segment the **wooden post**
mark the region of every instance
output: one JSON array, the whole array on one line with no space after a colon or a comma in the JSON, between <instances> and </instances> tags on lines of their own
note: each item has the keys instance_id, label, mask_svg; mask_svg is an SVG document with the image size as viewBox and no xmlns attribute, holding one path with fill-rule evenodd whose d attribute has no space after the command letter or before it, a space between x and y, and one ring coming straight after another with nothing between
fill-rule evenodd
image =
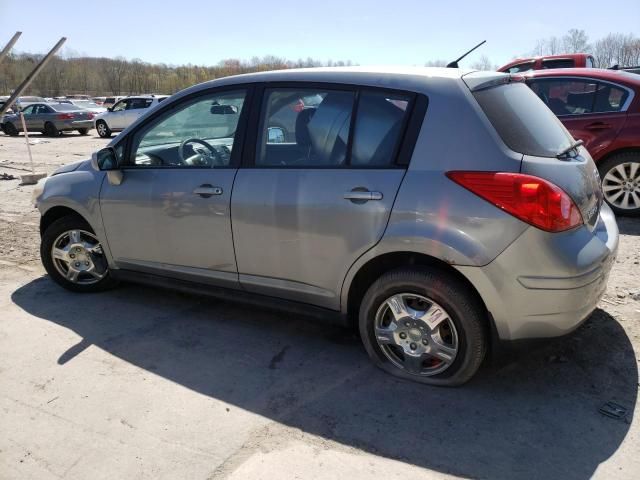
<instances>
[{"instance_id":1,"label":"wooden post","mask_svg":"<svg viewBox=\"0 0 640 480\"><path fill-rule=\"evenodd\" d=\"M31 173L35 176L35 170L33 162L32 153L30 148L28 132L26 126L26 124L24 118L24 116L22 110L19 114L21 121L22 127L26 142L29 157L31 169Z\"/></svg>"}]
</instances>

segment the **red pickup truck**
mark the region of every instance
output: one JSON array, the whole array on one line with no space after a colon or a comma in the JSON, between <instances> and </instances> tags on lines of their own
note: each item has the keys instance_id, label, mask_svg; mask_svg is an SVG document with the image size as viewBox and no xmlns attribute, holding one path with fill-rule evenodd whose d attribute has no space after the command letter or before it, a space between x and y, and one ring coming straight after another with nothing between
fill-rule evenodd
<instances>
[{"instance_id":1,"label":"red pickup truck","mask_svg":"<svg viewBox=\"0 0 640 480\"><path fill-rule=\"evenodd\" d=\"M556 69L559 68L594 68L594 59L592 55L584 53L577 53L575 54L570 54L543 56L516 59L498 69L499 72L516 73L531 70Z\"/></svg>"}]
</instances>

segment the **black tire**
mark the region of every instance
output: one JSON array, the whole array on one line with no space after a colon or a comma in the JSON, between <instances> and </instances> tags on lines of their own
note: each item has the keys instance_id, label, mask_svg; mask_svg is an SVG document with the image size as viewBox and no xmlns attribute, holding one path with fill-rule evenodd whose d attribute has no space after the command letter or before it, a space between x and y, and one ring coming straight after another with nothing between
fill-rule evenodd
<instances>
[{"instance_id":1,"label":"black tire","mask_svg":"<svg viewBox=\"0 0 640 480\"><path fill-rule=\"evenodd\" d=\"M485 310L477 296L469 293L469 287L451 273L438 268L426 267L394 270L383 275L368 289L361 303L359 318L360 335L368 354L375 364L392 375L405 379L431 385L444 386L458 386L470 380L479 368L485 356L488 345L488 328ZM413 374L394 364L383 351L376 338L374 327L376 315L384 301L397 293L407 293L419 295L432 300L441 306L447 313L457 332L458 351L453 361L445 370L430 376Z\"/></svg>"},{"instance_id":2,"label":"black tire","mask_svg":"<svg viewBox=\"0 0 640 480\"><path fill-rule=\"evenodd\" d=\"M60 133L53 123L49 122L46 122L44 126L44 134L50 137L55 137L59 136Z\"/></svg>"},{"instance_id":3,"label":"black tire","mask_svg":"<svg viewBox=\"0 0 640 480\"><path fill-rule=\"evenodd\" d=\"M108 138L111 137L112 133L111 129L108 127L107 123L103 120L98 120L96 123L96 128L98 133L100 137L104 138Z\"/></svg>"},{"instance_id":4,"label":"black tire","mask_svg":"<svg viewBox=\"0 0 640 480\"><path fill-rule=\"evenodd\" d=\"M624 152L613 155L607 159L598 166L607 203L617 215L624 216L640 216L640 203L636 202L633 196L633 192L640 200L640 152ZM606 190L610 188L616 188L618 185L610 180L617 179L621 179L620 175L616 168L622 166L622 170L628 174L632 173L630 164L637 164L636 173L634 178L629 178L627 185L629 195L627 198L629 202L630 208L623 208L622 201L626 192L620 183L620 189ZM613 199L619 192L623 193L617 198ZM611 172L612 176L606 177Z\"/></svg>"},{"instance_id":5,"label":"black tire","mask_svg":"<svg viewBox=\"0 0 640 480\"><path fill-rule=\"evenodd\" d=\"M96 234L89 224L79 216L75 215L70 215L58 219L48 226L42 236L40 251L42 263L49 276L57 283L64 288L75 292L88 293L103 291L114 287L117 283L112 277L108 269L105 276L100 280L95 283L89 284L74 283L70 281L58 271L54 264L52 256L52 248L56 239L65 233L71 230L83 230L92 234ZM106 266L106 259L99 259L105 262Z\"/></svg>"},{"instance_id":6,"label":"black tire","mask_svg":"<svg viewBox=\"0 0 640 480\"><path fill-rule=\"evenodd\" d=\"M88 128L81 128L79 129L78 130L79 134L83 136L87 135L89 130Z\"/></svg>"},{"instance_id":7,"label":"black tire","mask_svg":"<svg viewBox=\"0 0 640 480\"><path fill-rule=\"evenodd\" d=\"M18 136L19 132L17 128L11 123L8 122L3 125L3 129L6 134L10 136Z\"/></svg>"}]
</instances>

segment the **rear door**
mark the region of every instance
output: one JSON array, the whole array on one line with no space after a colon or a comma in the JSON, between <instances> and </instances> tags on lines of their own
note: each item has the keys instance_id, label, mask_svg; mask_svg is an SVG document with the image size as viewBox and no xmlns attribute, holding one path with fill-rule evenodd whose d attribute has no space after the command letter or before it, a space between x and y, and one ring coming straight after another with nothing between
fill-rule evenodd
<instances>
[{"instance_id":1,"label":"rear door","mask_svg":"<svg viewBox=\"0 0 640 480\"><path fill-rule=\"evenodd\" d=\"M415 102L415 95L410 93L358 89L340 86L295 84L268 88L261 92L262 110L254 120L257 134L245 157L248 165L237 172L232 201L233 232L240 283L249 291L313 304L333 309L339 309L339 294L346 272L357 258L377 243L382 236L408 161L402 141L408 119ZM281 122L283 110L297 114L291 122Z\"/></svg>"},{"instance_id":2,"label":"rear door","mask_svg":"<svg viewBox=\"0 0 640 480\"><path fill-rule=\"evenodd\" d=\"M594 79L565 77L555 78L536 78L528 81L531 88L547 105L558 117L575 138L583 140L587 149L596 160L605 152L615 140L624 126L630 93L626 88L612 83L599 81Z\"/></svg>"},{"instance_id":3,"label":"rear door","mask_svg":"<svg viewBox=\"0 0 640 480\"><path fill-rule=\"evenodd\" d=\"M132 98L128 104L124 114L124 123L122 128L125 128L132 124L139 117L144 114L153 102L153 98Z\"/></svg>"}]
</instances>

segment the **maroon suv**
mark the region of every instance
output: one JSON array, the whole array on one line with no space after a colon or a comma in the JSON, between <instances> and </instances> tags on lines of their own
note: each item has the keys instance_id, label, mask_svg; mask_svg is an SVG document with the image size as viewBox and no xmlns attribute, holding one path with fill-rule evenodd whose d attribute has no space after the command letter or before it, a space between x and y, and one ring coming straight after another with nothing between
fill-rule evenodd
<instances>
[{"instance_id":1,"label":"maroon suv","mask_svg":"<svg viewBox=\"0 0 640 480\"><path fill-rule=\"evenodd\" d=\"M583 141L599 168L605 199L617 214L640 215L640 75L622 71L584 68L529 71L524 77L530 87L558 117L575 138Z\"/></svg>"}]
</instances>

